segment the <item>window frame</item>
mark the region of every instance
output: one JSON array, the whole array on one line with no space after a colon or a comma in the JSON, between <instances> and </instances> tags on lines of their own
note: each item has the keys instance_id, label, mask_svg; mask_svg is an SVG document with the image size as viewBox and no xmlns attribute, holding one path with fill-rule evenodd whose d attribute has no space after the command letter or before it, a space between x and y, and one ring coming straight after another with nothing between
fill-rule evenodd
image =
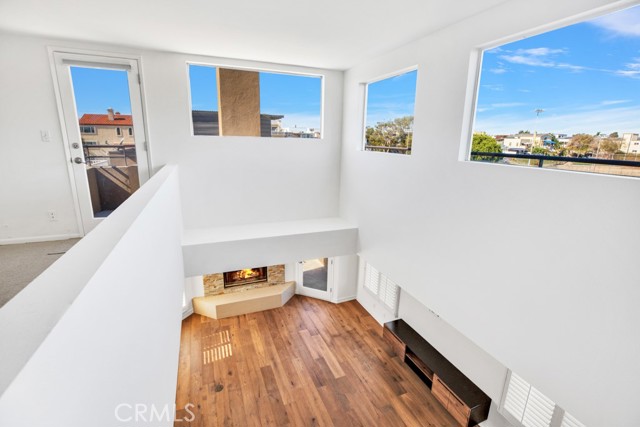
<instances>
[{"instance_id":1,"label":"window frame","mask_svg":"<svg viewBox=\"0 0 640 427\"><path fill-rule=\"evenodd\" d=\"M122 136L122 131L120 127L116 127L116 135L118 136Z\"/></svg>"},{"instance_id":2,"label":"window frame","mask_svg":"<svg viewBox=\"0 0 640 427\"><path fill-rule=\"evenodd\" d=\"M216 139L223 138L238 138L238 136L210 135L195 135L194 133L191 85L189 69L190 65L217 68L221 68L262 73L280 74L296 76L320 78L320 138L299 138L308 141L321 141L325 139L325 101L326 97L325 93L326 75L320 72L304 71L296 71L278 68L242 66L234 64L203 62L187 60L185 69L186 73L187 89L187 111L189 112L190 136L198 138L212 138ZM253 136L240 136L240 138L250 138L286 140L294 139L296 138L288 138Z\"/></svg>"},{"instance_id":3,"label":"window frame","mask_svg":"<svg viewBox=\"0 0 640 427\"><path fill-rule=\"evenodd\" d=\"M398 154L400 153L388 153L371 150L366 150L366 137L367 121L369 90L369 85L414 71L416 71L416 87L414 95L414 110L413 114L414 120L414 127L416 122L416 117L415 113L417 101L418 87L419 65L415 64L401 69L396 69L393 71L361 82L360 85L363 91L363 102L361 124L361 138L359 152L374 153L377 155ZM404 154L397 157L401 157L410 158L413 153L413 145L412 147L411 154ZM415 141L415 130L412 128L413 136L413 141Z\"/></svg>"},{"instance_id":4,"label":"window frame","mask_svg":"<svg viewBox=\"0 0 640 427\"><path fill-rule=\"evenodd\" d=\"M80 132L86 134L90 134L94 135L97 134L97 131L95 126L93 125L81 125L80 128ZM86 131L86 129L91 129L91 131Z\"/></svg>"},{"instance_id":5,"label":"window frame","mask_svg":"<svg viewBox=\"0 0 640 427\"><path fill-rule=\"evenodd\" d=\"M461 140L459 147L459 161L476 165L497 166L523 168L517 165L476 161L471 161L471 152L482 68L482 61L484 52L511 43L577 24L636 6L638 5L625 2L614 2L616 3L599 7L545 24L539 25L477 46L471 49L462 121ZM636 179L638 177L583 171L571 171L548 168L530 168L526 168L551 172L587 174L611 178Z\"/></svg>"}]
</instances>

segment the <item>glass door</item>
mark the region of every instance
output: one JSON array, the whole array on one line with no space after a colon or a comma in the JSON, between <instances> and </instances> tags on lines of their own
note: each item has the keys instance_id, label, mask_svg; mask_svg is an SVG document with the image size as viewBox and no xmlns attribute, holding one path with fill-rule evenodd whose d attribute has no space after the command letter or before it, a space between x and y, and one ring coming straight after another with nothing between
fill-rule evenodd
<instances>
[{"instance_id":1,"label":"glass door","mask_svg":"<svg viewBox=\"0 0 640 427\"><path fill-rule=\"evenodd\" d=\"M329 258L316 258L299 262L297 275L298 289L299 294L330 301L333 287L333 259Z\"/></svg>"},{"instance_id":2,"label":"glass door","mask_svg":"<svg viewBox=\"0 0 640 427\"><path fill-rule=\"evenodd\" d=\"M85 235L116 209L148 179L149 171L145 143L146 139L143 119L137 60L101 57L63 53L54 53L57 74L67 139L69 157L80 216Z\"/></svg>"}]
</instances>

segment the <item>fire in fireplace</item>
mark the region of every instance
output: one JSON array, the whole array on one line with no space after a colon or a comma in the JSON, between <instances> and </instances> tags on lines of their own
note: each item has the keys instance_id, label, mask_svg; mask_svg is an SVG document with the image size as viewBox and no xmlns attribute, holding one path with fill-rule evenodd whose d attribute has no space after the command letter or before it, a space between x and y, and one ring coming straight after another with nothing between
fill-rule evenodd
<instances>
[{"instance_id":1,"label":"fire in fireplace","mask_svg":"<svg viewBox=\"0 0 640 427\"><path fill-rule=\"evenodd\" d=\"M224 280L224 288L225 288L243 285L259 282L263 282L268 280L267 271L267 267L258 267L260 268L255 268L226 272L223 274Z\"/></svg>"}]
</instances>

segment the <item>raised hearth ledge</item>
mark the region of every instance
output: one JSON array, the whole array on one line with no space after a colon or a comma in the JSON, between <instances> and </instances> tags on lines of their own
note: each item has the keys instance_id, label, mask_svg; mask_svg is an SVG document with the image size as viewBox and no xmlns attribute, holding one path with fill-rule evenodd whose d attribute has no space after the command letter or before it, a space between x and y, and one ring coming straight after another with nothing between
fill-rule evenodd
<instances>
[{"instance_id":1,"label":"raised hearth ledge","mask_svg":"<svg viewBox=\"0 0 640 427\"><path fill-rule=\"evenodd\" d=\"M295 294L295 281L283 283L262 288L249 289L245 291L233 293L193 298L194 313L217 319L229 317L282 307Z\"/></svg>"}]
</instances>

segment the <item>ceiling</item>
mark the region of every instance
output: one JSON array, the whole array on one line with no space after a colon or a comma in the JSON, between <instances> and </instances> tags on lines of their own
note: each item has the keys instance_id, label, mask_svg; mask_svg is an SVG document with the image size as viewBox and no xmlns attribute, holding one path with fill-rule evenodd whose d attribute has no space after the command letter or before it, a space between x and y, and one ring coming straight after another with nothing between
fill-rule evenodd
<instances>
[{"instance_id":1,"label":"ceiling","mask_svg":"<svg viewBox=\"0 0 640 427\"><path fill-rule=\"evenodd\" d=\"M367 1L331 0L316 1L304 0L238 0L232 1L210 0L100 0L0 0L0 29L10 31L160 50L335 69L346 69L374 55L385 52L501 3L506 0L371 0Z\"/></svg>"}]
</instances>

